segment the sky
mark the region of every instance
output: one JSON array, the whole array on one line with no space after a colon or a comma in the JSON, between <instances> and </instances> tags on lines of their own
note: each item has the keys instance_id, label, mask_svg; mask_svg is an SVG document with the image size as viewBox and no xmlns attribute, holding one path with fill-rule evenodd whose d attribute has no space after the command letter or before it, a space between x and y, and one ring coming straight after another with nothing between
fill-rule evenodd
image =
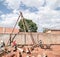
<instances>
[{"instance_id":1,"label":"sky","mask_svg":"<svg viewBox=\"0 0 60 57\"><path fill-rule=\"evenodd\" d=\"M23 15L25 18L33 20L33 22L35 22L37 24L38 28L38 32L41 32L45 29L43 28L56 29L60 29L60 0L0 0L0 27L14 27L14 23L15 24L17 19L19 15L19 11L20 11L24 14ZM16 27L18 28L18 24Z\"/></svg>"}]
</instances>

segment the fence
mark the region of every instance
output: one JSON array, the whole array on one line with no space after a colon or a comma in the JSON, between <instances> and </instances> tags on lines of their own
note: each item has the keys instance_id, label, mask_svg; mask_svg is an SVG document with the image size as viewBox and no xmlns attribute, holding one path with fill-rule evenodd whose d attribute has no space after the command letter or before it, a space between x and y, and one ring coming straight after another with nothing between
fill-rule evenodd
<instances>
[{"instance_id":1,"label":"fence","mask_svg":"<svg viewBox=\"0 0 60 57\"><path fill-rule=\"evenodd\" d=\"M22 44L33 44L33 42L31 38L31 34L32 34L32 36L37 44L38 44L38 41L41 40L43 40L41 41L45 44L60 44L60 34L53 34L43 33L30 33L22 32L18 34L17 35L14 40L16 40L17 43ZM0 42L2 40L6 43L7 43L9 38L10 38L10 34L6 34L8 33L4 34L0 34ZM12 36L13 37L15 34L12 35Z\"/></svg>"}]
</instances>

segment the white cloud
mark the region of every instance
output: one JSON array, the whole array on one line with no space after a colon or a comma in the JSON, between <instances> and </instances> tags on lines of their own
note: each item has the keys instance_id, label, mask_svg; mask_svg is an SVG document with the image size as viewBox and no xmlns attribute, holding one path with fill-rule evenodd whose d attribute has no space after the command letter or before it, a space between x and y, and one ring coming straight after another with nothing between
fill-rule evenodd
<instances>
[{"instance_id":1,"label":"white cloud","mask_svg":"<svg viewBox=\"0 0 60 57\"><path fill-rule=\"evenodd\" d=\"M7 5L8 8L15 9L19 9L21 2L27 6L30 7L39 7L43 5L44 4L44 0L5 0L4 4Z\"/></svg>"},{"instance_id":2,"label":"white cloud","mask_svg":"<svg viewBox=\"0 0 60 57\"><path fill-rule=\"evenodd\" d=\"M23 3L28 6L33 7L31 6L38 7L39 7L43 5L44 4L44 0L29 0L31 1L27 0L22 0Z\"/></svg>"},{"instance_id":3,"label":"white cloud","mask_svg":"<svg viewBox=\"0 0 60 57\"><path fill-rule=\"evenodd\" d=\"M20 5L20 0L5 0L4 4L9 8L14 9L18 9Z\"/></svg>"},{"instance_id":4,"label":"white cloud","mask_svg":"<svg viewBox=\"0 0 60 57\"><path fill-rule=\"evenodd\" d=\"M2 20L0 24L0 26L7 27L13 27L16 22L16 21L18 17L18 15L13 13L9 14L3 15L1 15Z\"/></svg>"},{"instance_id":5,"label":"white cloud","mask_svg":"<svg viewBox=\"0 0 60 57\"><path fill-rule=\"evenodd\" d=\"M52 9L56 9L54 8L60 7L60 0L46 0L47 6L51 8Z\"/></svg>"},{"instance_id":6,"label":"white cloud","mask_svg":"<svg viewBox=\"0 0 60 57\"><path fill-rule=\"evenodd\" d=\"M54 8L60 7L60 1L58 0L9 0L5 0L5 5L6 3L7 7L13 9L13 12L9 14L3 15L1 15L1 16L3 20L1 23L2 25L7 26L13 26L15 23L18 17L19 10L18 10L20 6L21 2L22 1L23 3L24 4L29 7L33 7L33 6L37 8L39 11L37 13L33 13L28 10L30 9L28 9L24 11L20 9L23 13L24 17L28 19L31 19L38 24L38 31L41 31L43 27L44 28L47 28L45 27L50 28L60 28L60 22L59 24L60 20L60 11L53 10L56 9ZM42 7L42 6L44 3L45 1L46 3L45 7ZM6 23L7 23L7 24L6 25Z\"/></svg>"},{"instance_id":7,"label":"white cloud","mask_svg":"<svg viewBox=\"0 0 60 57\"><path fill-rule=\"evenodd\" d=\"M46 6L52 9L57 8L55 7L60 7L60 0L5 0L4 4L7 5L8 8L15 9L19 9L19 8L21 4L21 2L26 5L26 6L31 7L41 8L42 6L42 4L43 6L45 2L46 4Z\"/></svg>"}]
</instances>

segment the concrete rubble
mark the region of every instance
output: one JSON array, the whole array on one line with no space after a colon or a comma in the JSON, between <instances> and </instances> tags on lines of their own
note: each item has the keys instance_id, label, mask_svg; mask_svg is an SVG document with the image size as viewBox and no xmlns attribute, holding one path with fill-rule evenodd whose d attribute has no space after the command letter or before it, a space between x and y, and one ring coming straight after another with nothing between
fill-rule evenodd
<instances>
[{"instance_id":1,"label":"concrete rubble","mask_svg":"<svg viewBox=\"0 0 60 57\"><path fill-rule=\"evenodd\" d=\"M0 55L0 57L60 57L60 46L58 45L56 46L52 46L51 49L42 49L39 47L35 47L32 51L31 48L33 46L25 46L21 48L22 47L17 47L17 50L14 50L14 47L11 47L7 48L6 46L4 53L3 51ZM8 51L8 52L7 53L7 51Z\"/></svg>"}]
</instances>

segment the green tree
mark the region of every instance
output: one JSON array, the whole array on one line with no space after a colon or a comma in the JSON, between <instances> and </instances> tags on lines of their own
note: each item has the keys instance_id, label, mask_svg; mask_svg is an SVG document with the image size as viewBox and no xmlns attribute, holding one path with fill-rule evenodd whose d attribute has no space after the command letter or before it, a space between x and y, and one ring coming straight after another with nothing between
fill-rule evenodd
<instances>
[{"instance_id":1,"label":"green tree","mask_svg":"<svg viewBox=\"0 0 60 57\"><path fill-rule=\"evenodd\" d=\"M31 20L25 19L24 17L24 25L23 24L22 18L19 22L18 25L20 27L20 31L23 32L24 32L24 26L25 28L26 32L30 31L31 32L37 32L37 25ZM27 29L27 27L28 27L28 28Z\"/></svg>"}]
</instances>

